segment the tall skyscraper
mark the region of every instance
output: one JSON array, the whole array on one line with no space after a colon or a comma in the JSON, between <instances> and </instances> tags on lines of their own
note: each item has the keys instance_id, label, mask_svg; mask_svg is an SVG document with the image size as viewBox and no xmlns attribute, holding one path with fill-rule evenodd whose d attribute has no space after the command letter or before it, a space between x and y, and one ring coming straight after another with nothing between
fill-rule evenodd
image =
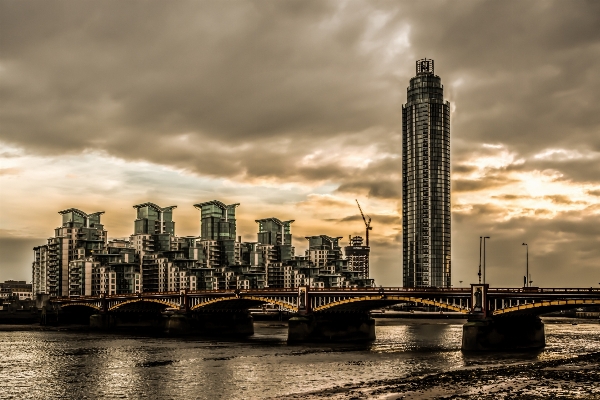
<instances>
[{"instance_id":1,"label":"tall skyscraper","mask_svg":"<svg viewBox=\"0 0 600 400\"><path fill-rule=\"evenodd\" d=\"M434 60L423 59L416 62L416 76L410 79L410 85L407 89L407 103L402 106L403 120L402 128L403 206L403 287L451 287L451 224L450 191L450 105L443 97L443 88L440 77L434 74Z\"/></svg>"}]
</instances>

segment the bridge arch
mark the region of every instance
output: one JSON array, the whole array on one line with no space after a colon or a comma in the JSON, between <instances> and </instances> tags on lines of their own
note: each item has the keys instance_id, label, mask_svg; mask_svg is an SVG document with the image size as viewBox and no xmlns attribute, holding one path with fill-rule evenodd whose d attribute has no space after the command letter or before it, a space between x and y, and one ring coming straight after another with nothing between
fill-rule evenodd
<instances>
[{"instance_id":1,"label":"bridge arch","mask_svg":"<svg viewBox=\"0 0 600 400\"><path fill-rule=\"evenodd\" d=\"M334 311L335 308L345 308L344 306L352 304L358 306L366 311L383 307L387 305L396 304L402 302L411 302L443 308L447 310L459 312L467 314L469 311L467 308L461 307L454 304L449 304L434 300L422 298L406 296L390 296L374 295L352 298L348 298L313 307L313 312Z\"/></svg>"},{"instance_id":2,"label":"bridge arch","mask_svg":"<svg viewBox=\"0 0 600 400\"><path fill-rule=\"evenodd\" d=\"M117 310L122 307L129 304L142 302L145 303L157 303L167 307L175 308L179 309L181 304L172 301L160 299L153 299L137 298L123 301L113 305L108 308L108 311L113 311Z\"/></svg>"},{"instance_id":3,"label":"bridge arch","mask_svg":"<svg viewBox=\"0 0 600 400\"><path fill-rule=\"evenodd\" d=\"M241 308L250 308L256 305L267 303L280 306L280 307L291 312L297 312L298 310L297 306L293 304L280 300L260 296L248 295L241 297L222 297L208 300L197 304L191 307L190 310L195 311L199 311L203 309L213 308L215 306L224 305L228 302L236 302L243 306Z\"/></svg>"},{"instance_id":4,"label":"bridge arch","mask_svg":"<svg viewBox=\"0 0 600 400\"><path fill-rule=\"evenodd\" d=\"M544 300L537 302L527 303L495 310L492 315L504 315L529 314L533 314L538 315L556 311L566 310L576 308L596 305L600 305L600 299L574 299L570 300Z\"/></svg>"}]
</instances>

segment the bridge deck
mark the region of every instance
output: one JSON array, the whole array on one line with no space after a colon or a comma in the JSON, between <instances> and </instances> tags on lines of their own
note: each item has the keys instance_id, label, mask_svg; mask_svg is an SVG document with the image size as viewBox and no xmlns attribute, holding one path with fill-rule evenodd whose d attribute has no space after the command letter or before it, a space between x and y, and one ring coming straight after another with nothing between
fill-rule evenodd
<instances>
[{"instance_id":1,"label":"bridge deck","mask_svg":"<svg viewBox=\"0 0 600 400\"><path fill-rule=\"evenodd\" d=\"M103 311L113 311L145 302L152 302L166 307L192 311L213 311L237 309L243 309L263 303L270 303L293 312L362 312L398 303L408 302L439 307L445 309L466 313L473 312L472 306L473 298L472 288L407 288L395 287L363 288L270 288L246 290L226 290L151 292L128 294L50 298L51 303L61 306L88 306ZM540 313L563 309L600 304L600 288L486 288L485 311L491 315L509 315L527 313Z\"/></svg>"}]
</instances>

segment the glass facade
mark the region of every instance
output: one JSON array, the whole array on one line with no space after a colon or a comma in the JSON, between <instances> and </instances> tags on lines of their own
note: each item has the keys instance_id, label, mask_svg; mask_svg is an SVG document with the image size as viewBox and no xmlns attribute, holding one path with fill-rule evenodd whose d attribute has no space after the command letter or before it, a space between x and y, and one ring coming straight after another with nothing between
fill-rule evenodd
<instances>
[{"instance_id":1,"label":"glass facade","mask_svg":"<svg viewBox=\"0 0 600 400\"><path fill-rule=\"evenodd\" d=\"M443 88L440 77L434 74L433 60L417 60L417 75L410 80L410 85L407 90L407 103L403 105L402 143L403 147L402 161L403 173L402 181L403 205L403 287L450 287L451 279L451 224L450 191L450 103L443 100Z\"/></svg>"}]
</instances>

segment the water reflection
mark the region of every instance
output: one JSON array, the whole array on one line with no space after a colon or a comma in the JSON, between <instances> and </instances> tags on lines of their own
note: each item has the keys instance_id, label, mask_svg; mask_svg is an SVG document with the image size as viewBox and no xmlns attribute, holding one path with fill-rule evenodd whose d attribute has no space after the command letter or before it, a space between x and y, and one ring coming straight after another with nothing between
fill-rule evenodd
<instances>
[{"instance_id":1,"label":"water reflection","mask_svg":"<svg viewBox=\"0 0 600 400\"><path fill-rule=\"evenodd\" d=\"M548 347L539 353L506 353L475 355L465 355L460 351L462 321L380 321L377 326L377 340L367 345L332 344L287 346L285 342L287 332L284 324L257 323L255 337L245 341L235 342L167 339L59 332L0 332L0 342L3 352L0 362L0 381L2 385L2 398L29 399L103 399L126 398L169 399L184 398L205 399L226 398L230 399L280 397L284 395L347 385L467 367L512 363L526 360L547 359L600 350L600 324L546 324Z\"/></svg>"}]
</instances>

